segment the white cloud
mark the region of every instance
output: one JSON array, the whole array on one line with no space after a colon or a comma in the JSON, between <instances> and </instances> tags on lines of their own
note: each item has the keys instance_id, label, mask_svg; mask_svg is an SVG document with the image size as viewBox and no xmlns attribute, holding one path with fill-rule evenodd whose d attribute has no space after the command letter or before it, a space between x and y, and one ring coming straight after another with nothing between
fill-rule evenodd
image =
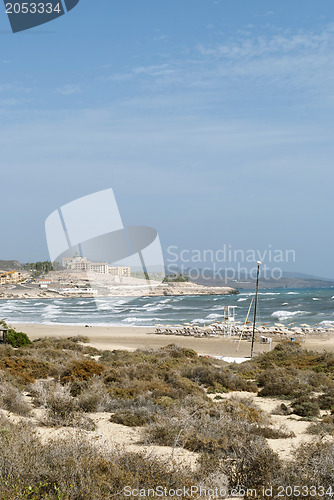
<instances>
[{"instance_id":1,"label":"white cloud","mask_svg":"<svg viewBox=\"0 0 334 500\"><path fill-rule=\"evenodd\" d=\"M325 89L331 93L331 85L334 79L334 26L330 25L321 32L317 33L309 32L303 32L295 33L283 31L279 34L271 36L241 36L237 39L209 45L203 44L198 44L197 49L202 66L207 65L209 78L217 83L223 79L242 82L248 84L252 81L261 80L263 86L270 84L281 85L283 90L287 87L292 91L296 88L302 87L312 89L316 92L321 92Z\"/></svg>"},{"instance_id":2,"label":"white cloud","mask_svg":"<svg viewBox=\"0 0 334 500\"><path fill-rule=\"evenodd\" d=\"M69 96L83 92L83 89L81 85L79 84L69 84L58 88L56 92L65 96Z\"/></svg>"},{"instance_id":3,"label":"white cloud","mask_svg":"<svg viewBox=\"0 0 334 500\"><path fill-rule=\"evenodd\" d=\"M258 36L253 38L249 37L248 38L242 37L235 41L230 40L222 44L217 44L209 46L201 44L197 46L199 52L203 55L207 55L232 59L239 59L243 57L262 57L269 54L284 54L288 52L304 51L321 52L326 51L334 46L333 41L334 28L331 25L319 34L311 33L284 33L280 35L275 35L271 37Z\"/></svg>"}]
</instances>

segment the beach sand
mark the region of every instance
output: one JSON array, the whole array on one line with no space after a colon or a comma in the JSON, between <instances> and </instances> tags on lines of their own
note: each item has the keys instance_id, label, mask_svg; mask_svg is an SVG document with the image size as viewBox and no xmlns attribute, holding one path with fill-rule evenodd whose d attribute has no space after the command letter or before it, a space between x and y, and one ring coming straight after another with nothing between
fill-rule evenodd
<instances>
[{"instance_id":1,"label":"beach sand","mask_svg":"<svg viewBox=\"0 0 334 500\"><path fill-rule=\"evenodd\" d=\"M154 348L159 348L173 343L179 346L192 349L201 355L239 357L248 357L250 354L251 342L247 340L241 341L238 349L238 339L226 339L219 337L198 338L172 335L160 335L154 334L155 328L145 327L120 327L92 326L86 327L82 325L61 325L55 324L51 325L31 324L15 324L15 329L26 333L31 340L48 337L56 337L63 338L80 335L88 337L90 345L102 350L112 350L116 349L127 350ZM334 351L334 335L329 333L321 335L310 334L302 344L304 348L317 351ZM256 341L254 347L254 354L262 352L268 352L269 346Z\"/></svg>"}]
</instances>

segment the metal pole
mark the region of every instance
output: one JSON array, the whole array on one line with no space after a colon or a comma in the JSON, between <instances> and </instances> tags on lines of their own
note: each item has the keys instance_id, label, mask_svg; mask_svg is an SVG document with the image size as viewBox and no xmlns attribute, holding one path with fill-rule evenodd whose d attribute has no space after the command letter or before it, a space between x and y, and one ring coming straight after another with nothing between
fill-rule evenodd
<instances>
[{"instance_id":1,"label":"metal pole","mask_svg":"<svg viewBox=\"0 0 334 500\"><path fill-rule=\"evenodd\" d=\"M258 290L259 274L259 270L261 262L259 260L257 263L257 270L256 289L255 297L254 310L253 329L252 334L251 353L250 358L251 356L251 360L253 356L254 343L255 335L255 326L256 318L257 302Z\"/></svg>"}]
</instances>

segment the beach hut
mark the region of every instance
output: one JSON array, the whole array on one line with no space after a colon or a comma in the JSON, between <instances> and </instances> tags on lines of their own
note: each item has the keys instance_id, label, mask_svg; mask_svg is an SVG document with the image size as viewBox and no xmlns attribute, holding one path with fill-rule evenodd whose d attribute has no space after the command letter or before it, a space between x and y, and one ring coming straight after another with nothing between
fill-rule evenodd
<instances>
[{"instance_id":1,"label":"beach hut","mask_svg":"<svg viewBox=\"0 0 334 500\"><path fill-rule=\"evenodd\" d=\"M4 343L5 345L7 337L7 333L8 329L2 326L0 326L0 343Z\"/></svg>"}]
</instances>

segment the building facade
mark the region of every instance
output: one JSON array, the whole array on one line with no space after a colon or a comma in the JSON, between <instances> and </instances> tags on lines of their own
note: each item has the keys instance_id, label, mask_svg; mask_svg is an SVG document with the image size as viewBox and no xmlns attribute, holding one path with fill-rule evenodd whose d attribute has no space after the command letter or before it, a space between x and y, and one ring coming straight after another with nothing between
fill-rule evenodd
<instances>
[{"instance_id":1,"label":"building facade","mask_svg":"<svg viewBox=\"0 0 334 500\"><path fill-rule=\"evenodd\" d=\"M9 271L11 272L7 272L0 275L0 284L13 284L18 283L23 280L21 273L20 273L16 271Z\"/></svg>"},{"instance_id":2,"label":"building facade","mask_svg":"<svg viewBox=\"0 0 334 500\"><path fill-rule=\"evenodd\" d=\"M131 275L131 268L126 266L122 266L112 267L109 266L109 274L116 276L121 276L130 277Z\"/></svg>"},{"instance_id":3,"label":"building facade","mask_svg":"<svg viewBox=\"0 0 334 500\"><path fill-rule=\"evenodd\" d=\"M110 274L114 276L125 276L129 277L131 275L131 271L130 267L124 266L109 266L107 262L99 263L89 261L86 257L82 257L77 255L72 258L63 258L62 263L64 268L70 270L76 270L81 271L92 272L100 274Z\"/></svg>"}]
</instances>

